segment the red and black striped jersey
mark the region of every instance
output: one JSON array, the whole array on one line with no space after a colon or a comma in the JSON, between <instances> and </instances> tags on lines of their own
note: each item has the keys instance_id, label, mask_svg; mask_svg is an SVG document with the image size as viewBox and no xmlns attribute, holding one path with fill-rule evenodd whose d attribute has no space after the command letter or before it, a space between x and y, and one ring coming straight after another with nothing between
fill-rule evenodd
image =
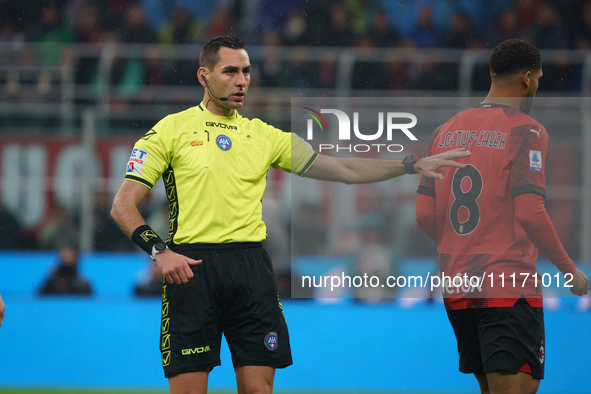
<instances>
[{"instance_id":1,"label":"red and black striped jersey","mask_svg":"<svg viewBox=\"0 0 591 394\"><path fill-rule=\"evenodd\" d=\"M542 293L539 274L535 266L538 253L537 249L516 220L513 198L525 193L535 193L546 197L546 183L544 171L549 153L549 139L545 128L531 117L512 107L495 104L480 104L457 115L436 129L429 142L428 155L432 155L463 146L472 152L472 156L458 160L468 165L464 168L443 168L439 170L445 178L443 182L435 181L422 177L418 193L434 198L436 239L440 261L441 274L445 285L443 289L446 307L450 309L502 306L511 306L518 297L526 297L532 306L542 306ZM460 275L461 279L451 282L456 276Z\"/></svg>"}]
</instances>

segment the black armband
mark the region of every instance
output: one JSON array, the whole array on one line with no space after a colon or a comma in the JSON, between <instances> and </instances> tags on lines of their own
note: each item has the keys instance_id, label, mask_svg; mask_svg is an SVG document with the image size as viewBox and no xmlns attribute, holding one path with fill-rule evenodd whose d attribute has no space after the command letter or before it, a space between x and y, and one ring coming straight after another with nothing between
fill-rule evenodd
<instances>
[{"instance_id":1,"label":"black armband","mask_svg":"<svg viewBox=\"0 0 591 394\"><path fill-rule=\"evenodd\" d=\"M135 229L131 236L131 240L143 250L151 256L153 247L157 243L163 243L160 237L147 225L143 225Z\"/></svg>"}]
</instances>

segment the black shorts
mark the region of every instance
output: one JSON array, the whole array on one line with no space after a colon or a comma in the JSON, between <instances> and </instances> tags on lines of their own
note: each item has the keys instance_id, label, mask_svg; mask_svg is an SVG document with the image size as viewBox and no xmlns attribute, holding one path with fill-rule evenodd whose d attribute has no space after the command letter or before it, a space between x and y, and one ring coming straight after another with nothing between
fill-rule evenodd
<instances>
[{"instance_id":1,"label":"black shorts","mask_svg":"<svg viewBox=\"0 0 591 394\"><path fill-rule=\"evenodd\" d=\"M523 372L530 373L535 379L544 379L545 351L545 341L543 311L543 307L531 307L524 298L518 300L513 307L505 307L453 310L448 310L447 313L457 339L460 371L466 373L483 374L496 371Z\"/></svg>"},{"instance_id":2,"label":"black shorts","mask_svg":"<svg viewBox=\"0 0 591 394\"><path fill-rule=\"evenodd\" d=\"M160 347L165 376L169 377L174 374L199 370L209 370L220 364L220 346L223 332L231 352L234 366L243 365L268 366L282 368L292 364L289 336L278 294L271 261L267 253L259 243L237 243L233 244L197 245L185 245L174 247L174 251L194 259L203 259L202 264L192 267L195 276L186 284L179 285L164 283Z\"/></svg>"}]
</instances>

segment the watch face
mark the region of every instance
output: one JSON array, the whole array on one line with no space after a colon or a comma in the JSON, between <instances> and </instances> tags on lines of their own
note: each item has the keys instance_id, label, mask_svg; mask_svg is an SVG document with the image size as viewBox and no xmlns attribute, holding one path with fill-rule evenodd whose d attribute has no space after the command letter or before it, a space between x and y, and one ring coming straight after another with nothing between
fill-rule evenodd
<instances>
[{"instance_id":1,"label":"watch face","mask_svg":"<svg viewBox=\"0 0 591 394\"><path fill-rule=\"evenodd\" d=\"M403 160L403 163L412 162L416 160L417 160L418 155L416 154L412 155L410 155L406 156Z\"/></svg>"},{"instance_id":2,"label":"watch face","mask_svg":"<svg viewBox=\"0 0 591 394\"><path fill-rule=\"evenodd\" d=\"M166 244L159 242L154 245L155 249L157 252L161 252L165 250L166 250Z\"/></svg>"}]
</instances>

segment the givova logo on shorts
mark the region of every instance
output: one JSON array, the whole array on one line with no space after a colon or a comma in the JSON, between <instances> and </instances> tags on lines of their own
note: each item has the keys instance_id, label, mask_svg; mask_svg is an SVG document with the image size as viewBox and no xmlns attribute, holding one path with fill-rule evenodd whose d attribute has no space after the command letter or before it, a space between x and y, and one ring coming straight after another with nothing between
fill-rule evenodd
<instances>
[{"instance_id":1,"label":"givova logo on shorts","mask_svg":"<svg viewBox=\"0 0 591 394\"><path fill-rule=\"evenodd\" d=\"M189 349L183 349L182 351L182 355L186 355L197 354L208 352L210 351L210 347L208 346L202 346L204 347L200 347Z\"/></svg>"},{"instance_id":2,"label":"givova logo on shorts","mask_svg":"<svg viewBox=\"0 0 591 394\"><path fill-rule=\"evenodd\" d=\"M278 346L278 337L276 333L274 332L270 332L265 336L264 343L267 348L272 351L276 350Z\"/></svg>"}]
</instances>

